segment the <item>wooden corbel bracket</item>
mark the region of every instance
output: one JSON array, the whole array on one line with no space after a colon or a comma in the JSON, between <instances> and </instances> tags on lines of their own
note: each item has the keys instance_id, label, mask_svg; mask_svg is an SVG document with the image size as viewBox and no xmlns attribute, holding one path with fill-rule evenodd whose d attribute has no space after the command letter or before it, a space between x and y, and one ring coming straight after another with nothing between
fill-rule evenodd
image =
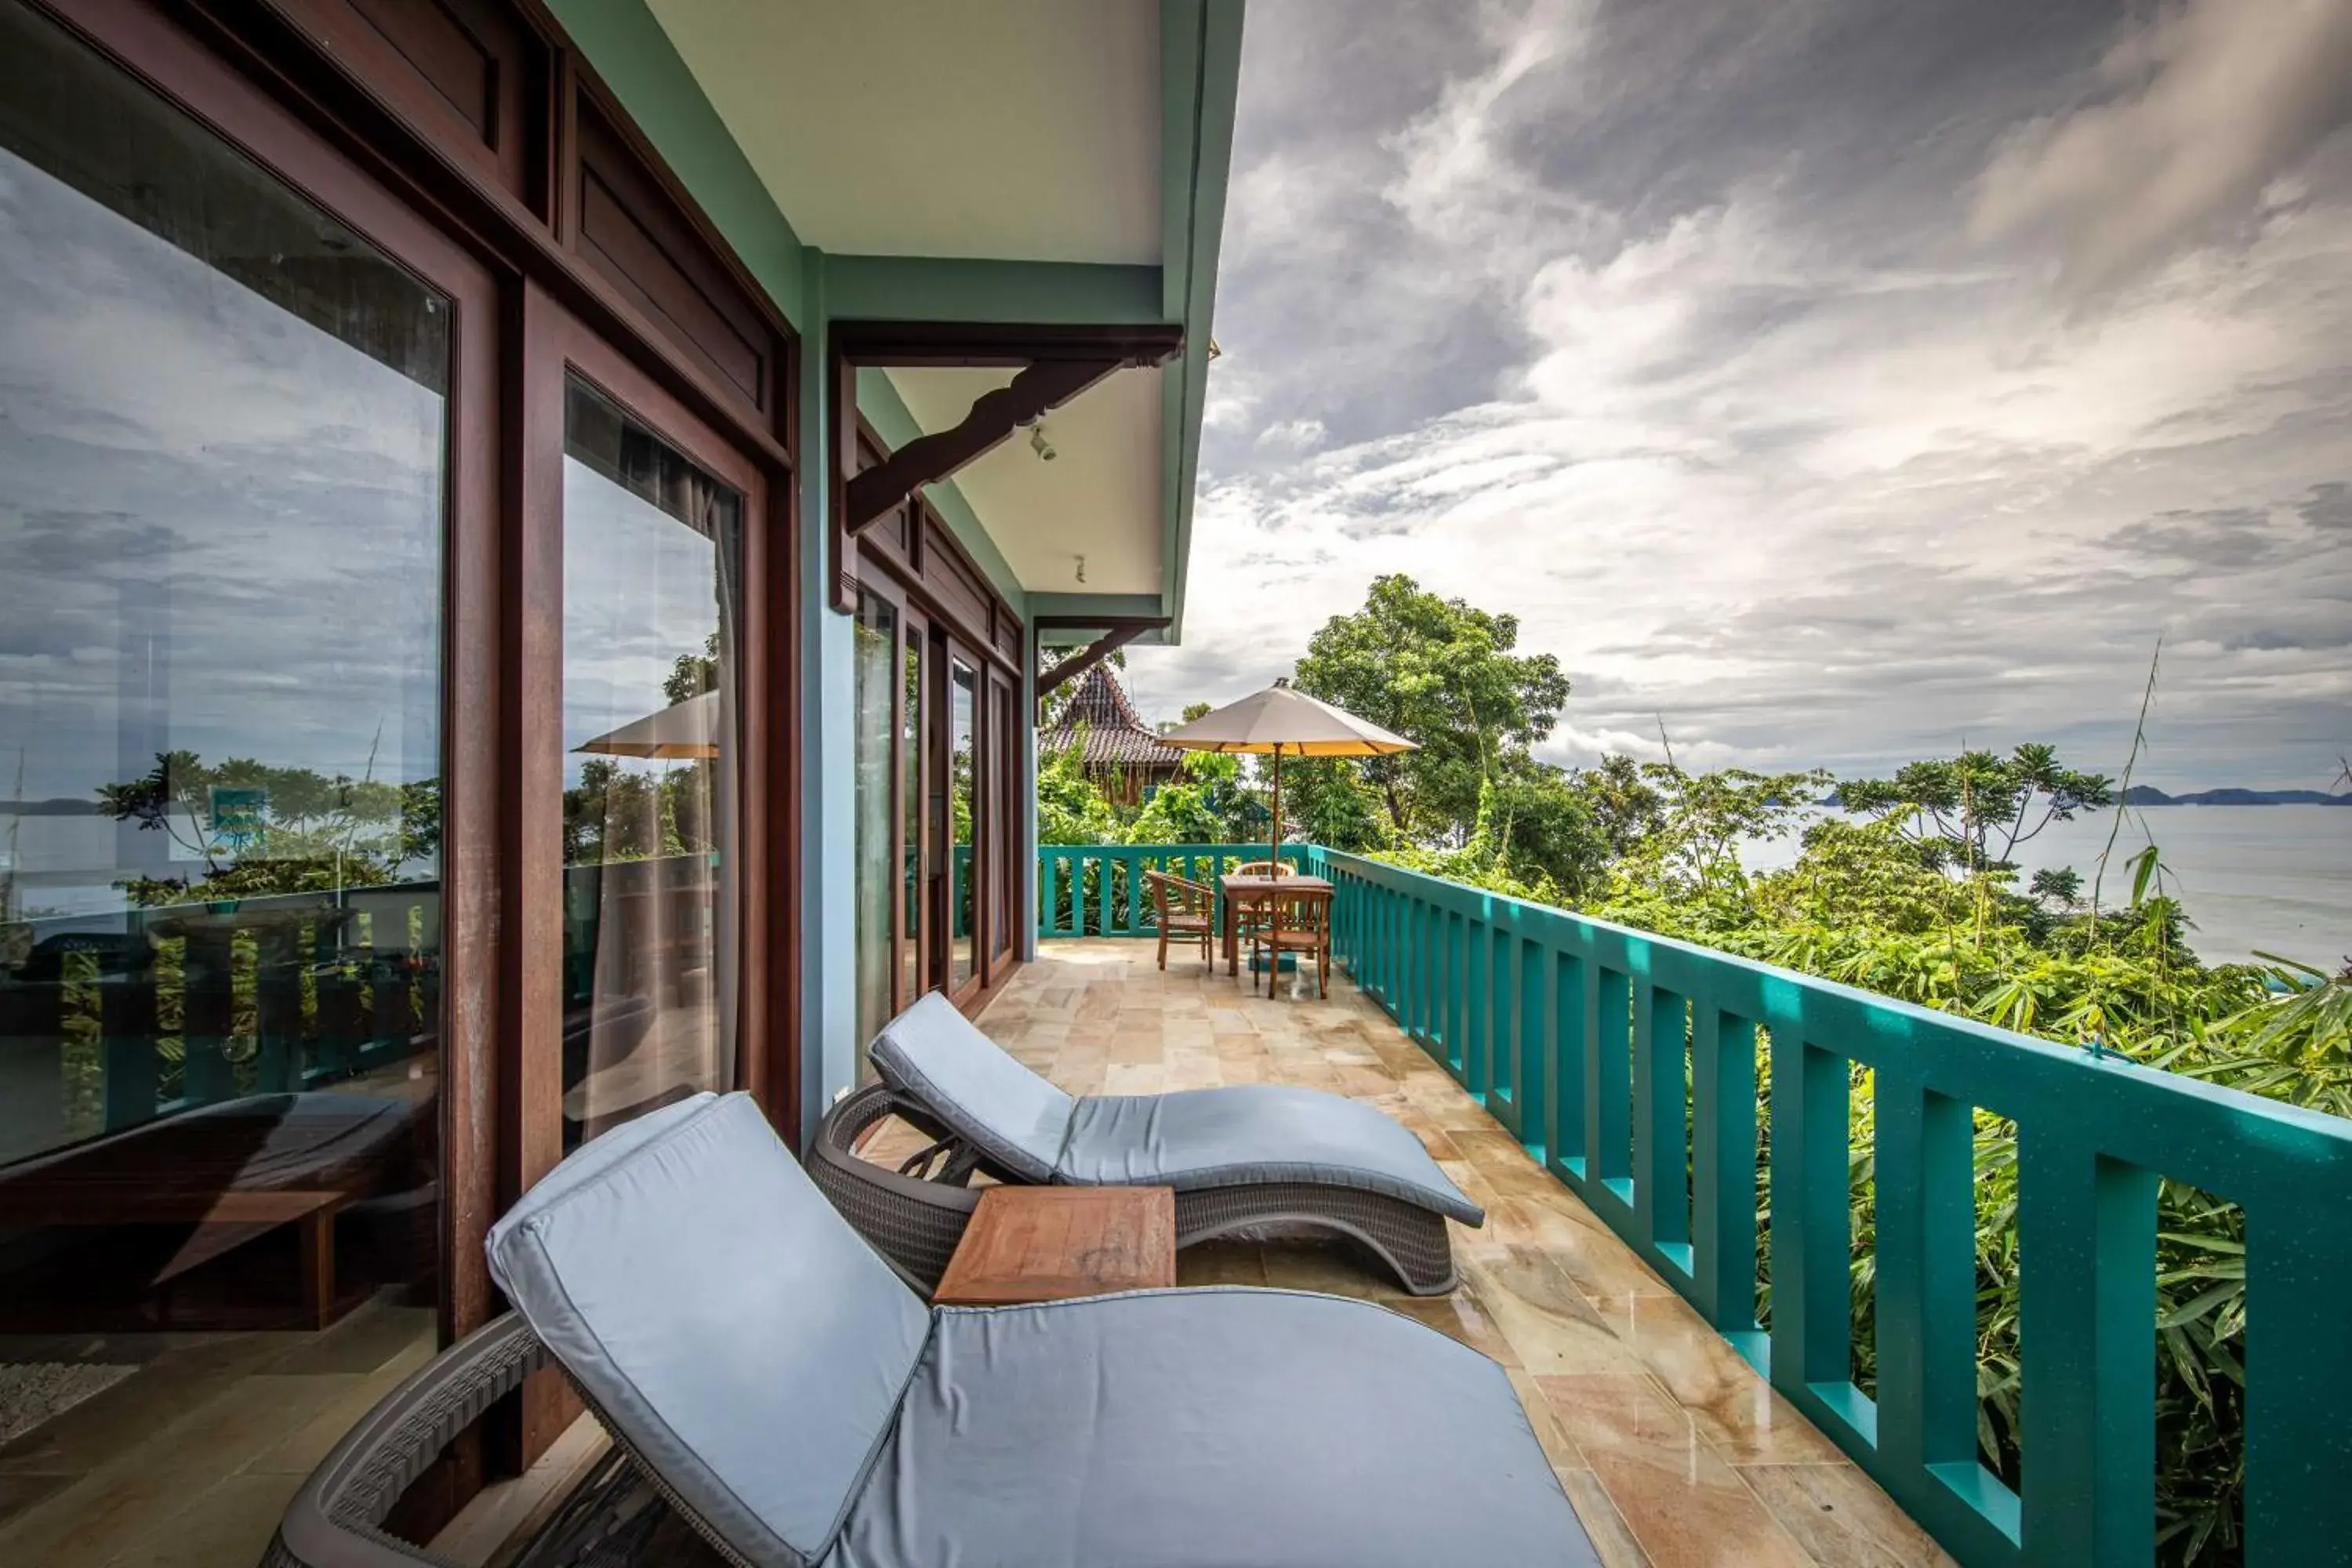
<instances>
[{"instance_id":1,"label":"wooden corbel bracket","mask_svg":"<svg viewBox=\"0 0 2352 1568\"><path fill-rule=\"evenodd\" d=\"M1062 659L1036 679L1035 694L1040 700L1109 657L1113 653L1149 631L1163 629L1170 624L1170 617L1133 617L1108 623L1107 632L1097 640Z\"/></svg>"},{"instance_id":2,"label":"wooden corbel bracket","mask_svg":"<svg viewBox=\"0 0 2352 1568\"><path fill-rule=\"evenodd\" d=\"M851 539L894 510L923 486L943 480L1001 444L1017 430L1066 403L1118 369L1157 367L1181 351L1181 330L1171 326L1120 329L987 329L868 323L848 334L846 360L873 365L1016 364L1022 366L1008 385L981 395L957 426L912 439L881 463L848 479L844 490L843 530Z\"/></svg>"}]
</instances>

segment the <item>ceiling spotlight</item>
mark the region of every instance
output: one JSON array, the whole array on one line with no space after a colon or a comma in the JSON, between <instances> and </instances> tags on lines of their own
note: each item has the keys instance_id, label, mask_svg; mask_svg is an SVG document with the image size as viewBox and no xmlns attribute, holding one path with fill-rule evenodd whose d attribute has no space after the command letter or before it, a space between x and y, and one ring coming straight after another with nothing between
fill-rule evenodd
<instances>
[{"instance_id":1,"label":"ceiling spotlight","mask_svg":"<svg viewBox=\"0 0 2352 1568\"><path fill-rule=\"evenodd\" d=\"M1043 420L1039 419L1030 426L1030 445L1041 460L1047 462L1054 461L1057 454L1047 437Z\"/></svg>"}]
</instances>

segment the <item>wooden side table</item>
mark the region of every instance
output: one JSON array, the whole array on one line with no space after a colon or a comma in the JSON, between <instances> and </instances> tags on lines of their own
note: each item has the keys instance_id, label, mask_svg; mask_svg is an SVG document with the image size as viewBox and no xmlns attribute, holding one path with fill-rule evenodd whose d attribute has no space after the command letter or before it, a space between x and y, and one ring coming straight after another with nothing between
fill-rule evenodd
<instances>
[{"instance_id":1,"label":"wooden side table","mask_svg":"<svg viewBox=\"0 0 2352 1568\"><path fill-rule=\"evenodd\" d=\"M1172 1188L1136 1186L1072 1187L1005 1185L987 1187L932 1298L938 1305L992 1306L1051 1300L1133 1289L1172 1287L1175 1281L1175 1234Z\"/></svg>"}]
</instances>

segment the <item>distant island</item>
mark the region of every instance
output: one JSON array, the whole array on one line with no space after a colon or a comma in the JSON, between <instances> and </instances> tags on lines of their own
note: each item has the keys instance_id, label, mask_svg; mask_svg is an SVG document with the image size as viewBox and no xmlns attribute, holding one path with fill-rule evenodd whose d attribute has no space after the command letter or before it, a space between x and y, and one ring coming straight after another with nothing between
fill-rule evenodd
<instances>
[{"instance_id":1,"label":"distant island","mask_svg":"<svg viewBox=\"0 0 2352 1568\"><path fill-rule=\"evenodd\" d=\"M2123 804L2132 806L2193 805L2251 806L2294 805L2352 805L2352 792L2333 793L2311 789L2264 790L2226 786L2174 795L2148 785L2132 785L2122 794ZM1821 808L1843 809L1843 793L1834 790L1815 803Z\"/></svg>"},{"instance_id":2,"label":"distant island","mask_svg":"<svg viewBox=\"0 0 2352 1568\"><path fill-rule=\"evenodd\" d=\"M2123 794L2124 804L2136 806L2186 805L2352 805L2352 793L2333 793L2311 789L2259 790L2238 787L2221 787L2175 795L2147 785L2132 785Z\"/></svg>"}]
</instances>

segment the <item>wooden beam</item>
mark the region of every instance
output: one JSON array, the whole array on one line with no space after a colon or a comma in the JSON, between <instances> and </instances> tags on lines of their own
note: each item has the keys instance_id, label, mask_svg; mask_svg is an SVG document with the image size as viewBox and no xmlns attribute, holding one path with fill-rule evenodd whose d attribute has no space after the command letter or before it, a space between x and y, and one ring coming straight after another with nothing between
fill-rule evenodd
<instances>
[{"instance_id":1,"label":"wooden beam","mask_svg":"<svg viewBox=\"0 0 2352 1568\"><path fill-rule=\"evenodd\" d=\"M1041 700L1072 679L1086 672L1120 648L1150 630L1161 628L1170 624L1167 617L1136 619L1118 625L1083 649L1064 659L1037 678L1036 695Z\"/></svg>"},{"instance_id":2,"label":"wooden beam","mask_svg":"<svg viewBox=\"0 0 2352 1568\"><path fill-rule=\"evenodd\" d=\"M922 486L944 479L1003 442L1019 427L1032 422L1122 367L1124 361L1115 358L1042 360L1019 372L1009 385L981 395L958 426L919 437L899 448L883 462L852 477L845 487L844 527L852 538L894 510Z\"/></svg>"},{"instance_id":3,"label":"wooden beam","mask_svg":"<svg viewBox=\"0 0 2352 1568\"><path fill-rule=\"evenodd\" d=\"M1183 331L1180 324L1102 325L835 320L831 327L840 354L861 366L889 368L990 367L1016 368L1049 359L1115 359L1127 365L1160 365L1183 351Z\"/></svg>"},{"instance_id":4,"label":"wooden beam","mask_svg":"<svg viewBox=\"0 0 2352 1568\"><path fill-rule=\"evenodd\" d=\"M1119 368L1160 366L1183 350L1181 324L1106 325L845 321L833 323L834 353L851 388L856 368L1007 367L1018 370L1010 385L981 395L958 426L915 438L874 468L855 473L855 450L841 456L839 527L845 544L925 486L945 479L1050 410L1058 407Z\"/></svg>"}]
</instances>

